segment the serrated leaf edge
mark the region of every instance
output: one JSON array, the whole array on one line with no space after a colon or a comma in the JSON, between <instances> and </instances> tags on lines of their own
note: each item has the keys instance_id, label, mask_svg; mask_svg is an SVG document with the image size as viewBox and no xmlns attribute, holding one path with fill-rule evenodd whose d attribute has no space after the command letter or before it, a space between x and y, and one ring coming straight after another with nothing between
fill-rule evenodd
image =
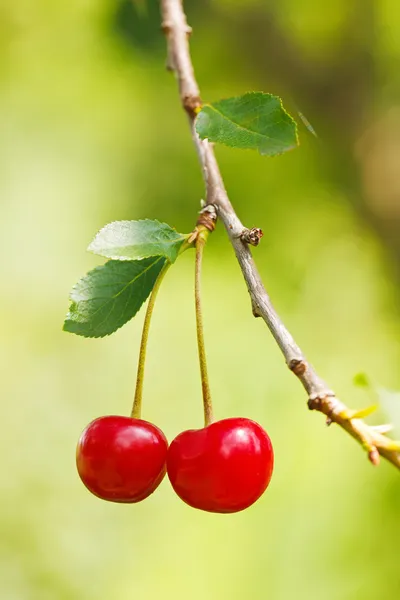
<instances>
[{"instance_id":1,"label":"serrated leaf edge","mask_svg":"<svg viewBox=\"0 0 400 600\"><path fill-rule=\"evenodd\" d=\"M144 223L148 222L169 227L173 231L177 233L182 239L182 243L188 238L190 234L182 234L168 224L164 222L159 221L156 219L145 219L133 220L125 219L123 220L116 220L109 223L103 226L96 234L92 241L87 248L87 252L88 251L98 256L102 256L112 260L127 261L125 262L131 261L142 260L154 256L158 256L162 257L164 255L154 254L146 254L140 257L133 258L119 256L116 258L112 256L107 256L93 249L92 246L96 240L105 229L117 223ZM180 240L169 240L164 243L171 244L176 243ZM169 257L163 257L169 260Z\"/></svg>"},{"instance_id":2,"label":"serrated leaf edge","mask_svg":"<svg viewBox=\"0 0 400 600\"><path fill-rule=\"evenodd\" d=\"M134 318L146 301L151 292L151 290L147 297L143 300L134 316L129 319L110 332L102 335L87 335L71 331L65 328L66 323L70 314L70 310L68 310L63 323L62 331L88 339L101 339L109 336L116 332ZM89 274L99 270L111 261L117 263L122 261L110 259L103 265L99 265L90 270L78 280L76 284L71 289L69 293L69 299L71 303L76 301L71 297L74 291L82 280ZM127 287L141 275L147 271L152 267L160 260L167 261L166 257L159 255L154 256L159 258L146 268L146 270L129 282L118 294L122 293ZM139 262L144 259L133 259L129 262ZM151 256L144 258L153 258ZM72 322L72 318L68 320Z\"/></svg>"},{"instance_id":3,"label":"serrated leaf edge","mask_svg":"<svg viewBox=\"0 0 400 600\"><path fill-rule=\"evenodd\" d=\"M220 99L216 102L217 104L226 100L230 100L236 98L243 98L247 96L260 95L278 100L281 110L290 120L294 127L294 131L296 144L287 148L287 150L277 152L274 154L268 154L272 157L281 155L296 148L300 145L298 130L298 125L296 121L285 108L283 104L282 98L276 95L263 92L248 92L240 96ZM213 103L206 103L201 109L196 118L196 123L199 113L200 115L205 107L210 107L225 120L234 124L239 129L243 131L249 131L253 134L261 137L263 136L272 140L275 139L265 134L262 134L249 128L247 129L232 119L227 118L221 111L217 109ZM237 146L228 144L224 142L219 142L224 145L243 150L252 150L252 148L241 148ZM201 139L207 139L207 136L202 137L196 126L196 131ZM264 153L257 149L257 150L262 157L269 153ZM277 125L285 121L281 120L272 124Z\"/></svg>"}]
</instances>

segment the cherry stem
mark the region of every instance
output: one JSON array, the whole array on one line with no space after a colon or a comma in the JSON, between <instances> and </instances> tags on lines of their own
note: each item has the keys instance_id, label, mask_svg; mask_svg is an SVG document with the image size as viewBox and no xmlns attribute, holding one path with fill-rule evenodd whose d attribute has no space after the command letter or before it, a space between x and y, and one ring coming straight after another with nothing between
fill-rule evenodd
<instances>
[{"instance_id":1,"label":"cherry stem","mask_svg":"<svg viewBox=\"0 0 400 600\"><path fill-rule=\"evenodd\" d=\"M130 417L140 419L141 417L141 411L143 388L146 354L148 338L151 320L156 299L161 284L166 273L171 265L170 261L166 261L158 276L150 296L147 308L143 326L139 355L137 372L136 387L133 405Z\"/></svg>"},{"instance_id":2,"label":"cherry stem","mask_svg":"<svg viewBox=\"0 0 400 600\"><path fill-rule=\"evenodd\" d=\"M204 339L201 303L201 274L203 251L208 234L207 230L200 229L196 241L195 279L195 298L196 318L197 336L199 360L202 386L202 391L204 411L204 421L206 426L213 422L213 414L211 396L208 378L207 366Z\"/></svg>"}]
</instances>

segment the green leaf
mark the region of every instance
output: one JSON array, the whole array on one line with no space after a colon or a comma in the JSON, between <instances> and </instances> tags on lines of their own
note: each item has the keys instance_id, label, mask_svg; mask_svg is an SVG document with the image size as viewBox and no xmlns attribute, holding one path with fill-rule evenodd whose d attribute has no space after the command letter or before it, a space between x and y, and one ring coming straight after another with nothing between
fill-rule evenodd
<instances>
[{"instance_id":1,"label":"green leaf","mask_svg":"<svg viewBox=\"0 0 400 600\"><path fill-rule=\"evenodd\" d=\"M261 92L250 92L242 96L226 99L203 107L196 119L196 130L202 140L207 138L212 142L218 142L233 147L258 150L261 155L275 156L298 146L297 126L294 120L285 110L279 97Z\"/></svg>"},{"instance_id":2,"label":"green leaf","mask_svg":"<svg viewBox=\"0 0 400 600\"><path fill-rule=\"evenodd\" d=\"M181 247L187 236L177 232L167 224L152 220L145 219L136 221L116 221L107 225L100 230L88 248L93 253L116 260L136 260L156 256L163 256L171 262L175 261Z\"/></svg>"},{"instance_id":3,"label":"green leaf","mask_svg":"<svg viewBox=\"0 0 400 600\"><path fill-rule=\"evenodd\" d=\"M73 288L70 296L71 302L70 308L65 320L63 330L86 337L101 337L111 334L135 316L150 293L160 272L166 261L164 257L158 256L136 261L125 262L109 260L105 265L97 267L86 274Z\"/></svg>"},{"instance_id":4,"label":"green leaf","mask_svg":"<svg viewBox=\"0 0 400 600\"><path fill-rule=\"evenodd\" d=\"M363 388L370 388L371 386L368 376L365 373L361 372L356 374L353 378L353 384L358 387Z\"/></svg>"},{"instance_id":5,"label":"green leaf","mask_svg":"<svg viewBox=\"0 0 400 600\"><path fill-rule=\"evenodd\" d=\"M381 407L389 421L393 425L398 434L400 431L400 392L396 392L388 390L380 387L377 391Z\"/></svg>"}]
</instances>

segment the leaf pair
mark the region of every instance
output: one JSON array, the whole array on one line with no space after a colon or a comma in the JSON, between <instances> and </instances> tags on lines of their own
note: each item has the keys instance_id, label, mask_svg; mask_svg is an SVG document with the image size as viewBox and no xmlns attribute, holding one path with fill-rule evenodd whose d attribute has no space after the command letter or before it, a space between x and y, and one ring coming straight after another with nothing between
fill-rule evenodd
<instances>
[{"instance_id":1,"label":"leaf pair","mask_svg":"<svg viewBox=\"0 0 400 600\"><path fill-rule=\"evenodd\" d=\"M70 295L71 303L64 325L64 330L87 337L101 337L111 334L135 316L151 292L164 264L174 262L189 236L178 233L166 224L150 220L136 221L118 221L105 226L97 235L89 247L90 251L110 259L107 263L92 270L75 285ZM297 127L295 121L284 109L280 98L269 94L252 92L239 97L228 99L203 107L196 119L196 129L200 138L243 149L256 149L263 155L274 156L298 146Z\"/></svg>"},{"instance_id":2,"label":"leaf pair","mask_svg":"<svg viewBox=\"0 0 400 600\"><path fill-rule=\"evenodd\" d=\"M71 304L64 325L64 330L85 337L101 337L111 334L134 317L151 292L161 270L167 262L174 263L188 236L177 232L166 224L150 220L140 221L117 221L105 226L96 236L88 249L93 252L110 259L105 265L97 267L89 272L75 285L70 294Z\"/></svg>"}]
</instances>

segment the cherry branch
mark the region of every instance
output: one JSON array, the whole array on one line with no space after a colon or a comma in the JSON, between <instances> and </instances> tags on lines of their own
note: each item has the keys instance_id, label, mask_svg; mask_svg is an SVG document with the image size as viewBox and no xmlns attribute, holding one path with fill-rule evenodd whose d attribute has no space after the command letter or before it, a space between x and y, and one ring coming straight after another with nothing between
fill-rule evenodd
<instances>
[{"instance_id":1,"label":"cherry branch","mask_svg":"<svg viewBox=\"0 0 400 600\"><path fill-rule=\"evenodd\" d=\"M384 428L368 426L360 417L362 412L352 411L336 397L306 359L301 350L277 314L265 289L249 248L249 244L257 245L262 234L261 230L245 228L236 213L227 194L212 145L206 140L200 140L195 129L195 118L202 105L199 88L195 76L189 49L189 37L192 29L188 26L182 0L161 0L162 27L167 39L168 47L167 67L175 72L178 81L181 103L188 116L192 135L200 161L206 188L206 204L214 206L225 227L234 250L249 292L254 316L260 317L264 320L282 352L289 368L300 380L308 395L308 409L319 411L327 416L327 424L336 423L360 443L368 453L369 460L375 465L379 464L380 454L400 470L400 444L383 435Z\"/></svg>"}]
</instances>

